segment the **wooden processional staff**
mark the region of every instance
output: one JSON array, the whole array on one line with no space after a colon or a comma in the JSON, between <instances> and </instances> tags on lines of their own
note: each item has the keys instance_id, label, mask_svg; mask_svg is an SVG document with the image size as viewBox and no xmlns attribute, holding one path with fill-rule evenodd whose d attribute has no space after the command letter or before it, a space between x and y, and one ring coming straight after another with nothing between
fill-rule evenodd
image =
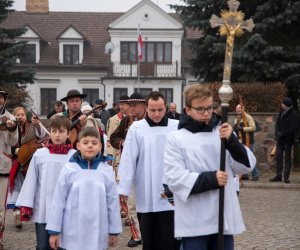
<instances>
[{"instance_id":1,"label":"wooden processional staff","mask_svg":"<svg viewBox=\"0 0 300 250\"><path fill-rule=\"evenodd\" d=\"M210 22L212 28L219 27L219 31L221 36L227 36L225 58L222 85L219 90L218 93L221 100L222 112L222 123L227 122L228 112L229 103L233 95L233 91L230 85L231 70L232 66L232 61L234 41L235 36L240 36L244 33L244 29L251 32L254 27L253 19L251 19L244 21L244 13L237 10L241 2L234 0L229 0L228 2L229 10L221 10L221 18L217 17L216 15L212 15ZM220 188L219 201L219 221L218 244L218 250L224 250L224 234L223 236L224 228L224 187ZM220 170L225 172L225 139L222 139L221 144L221 151Z\"/></svg>"}]
</instances>

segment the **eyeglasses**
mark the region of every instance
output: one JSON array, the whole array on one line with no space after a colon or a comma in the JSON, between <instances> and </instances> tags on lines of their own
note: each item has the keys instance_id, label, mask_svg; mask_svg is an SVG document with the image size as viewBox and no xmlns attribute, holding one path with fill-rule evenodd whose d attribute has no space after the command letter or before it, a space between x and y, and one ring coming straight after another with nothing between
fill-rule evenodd
<instances>
[{"instance_id":1,"label":"eyeglasses","mask_svg":"<svg viewBox=\"0 0 300 250\"><path fill-rule=\"evenodd\" d=\"M204 114L206 110L209 114L210 113L213 111L213 106L211 105L207 107L196 107L190 106L190 108L196 110L198 113L203 114Z\"/></svg>"}]
</instances>

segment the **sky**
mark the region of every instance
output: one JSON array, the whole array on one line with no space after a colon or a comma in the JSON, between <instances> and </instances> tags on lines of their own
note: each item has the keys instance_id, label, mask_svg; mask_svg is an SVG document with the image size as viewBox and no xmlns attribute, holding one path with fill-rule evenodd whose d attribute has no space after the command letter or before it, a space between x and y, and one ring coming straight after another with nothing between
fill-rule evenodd
<instances>
[{"instance_id":1,"label":"sky","mask_svg":"<svg viewBox=\"0 0 300 250\"><path fill-rule=\"evenodd\" d=\"M141 1L142 0L49 0L49 7L50 11L80 11L87 12L85 11L96 12L124 12L128 10ZM166 12L175 12L172 10L168 7L168 4L183 4L183 2L179 0L151 0ZM25 10L26 0L15 0L14 2L13 9L20 11Z\"/></svg>"}]
</instances>

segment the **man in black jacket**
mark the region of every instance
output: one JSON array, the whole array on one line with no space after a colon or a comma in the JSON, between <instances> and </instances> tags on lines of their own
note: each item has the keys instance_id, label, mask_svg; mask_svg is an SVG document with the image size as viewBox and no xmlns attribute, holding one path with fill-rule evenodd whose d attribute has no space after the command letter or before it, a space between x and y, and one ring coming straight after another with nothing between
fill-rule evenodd
<instances>
[{"instance_id":1,"label":"man in black jacket","mask_svg":"<svg viewBox=\"0 0 300 250\"><path fill-rule=\"evenodd\" d=\"M286 183L290 183L289 179L292 162L292 147L294 143L295 136L297 129L297 115L293 109L292 102L291 98L285 97L283 100L281 105L282 109L279 114L275 126L275 134L277 142L276 145L276 160L277 164L276 169L276 176L270 179L271 182L282 182L283 160L283 155L285 152L285 158L284 181Z\"/></svg>"},{"instance_id":2,"label":"man in black jacket","mask_svg":"<svg viewBox=\"0 0 300 250\"><path fill-rule=\"evenodd\" d=\"M177 107L175 103L170 103L169 106L169 111L167 113L167 117L171 119L181 120L180 119L180 114L176 112L176 109Z\"/></svg>"}]
</instances>

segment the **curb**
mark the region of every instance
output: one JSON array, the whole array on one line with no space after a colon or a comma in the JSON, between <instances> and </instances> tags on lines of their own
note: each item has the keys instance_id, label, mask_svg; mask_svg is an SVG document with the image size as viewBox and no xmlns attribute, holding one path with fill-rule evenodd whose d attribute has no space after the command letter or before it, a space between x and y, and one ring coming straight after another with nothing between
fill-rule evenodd
<instances>
[{"instance_id":1,"label":"curb","mask_svg":"<svg viewBox=\"0 0 300 250\"><path fill-rule=\"evenodd\" d=\"M256 183L250 182L242 182L240 185L241 188L257 188L274 189L299 189L300 191L300 184L296 184L290 183L291 184L281 183L268 183L254 182Z\"/></svg>"}]
</instances>

